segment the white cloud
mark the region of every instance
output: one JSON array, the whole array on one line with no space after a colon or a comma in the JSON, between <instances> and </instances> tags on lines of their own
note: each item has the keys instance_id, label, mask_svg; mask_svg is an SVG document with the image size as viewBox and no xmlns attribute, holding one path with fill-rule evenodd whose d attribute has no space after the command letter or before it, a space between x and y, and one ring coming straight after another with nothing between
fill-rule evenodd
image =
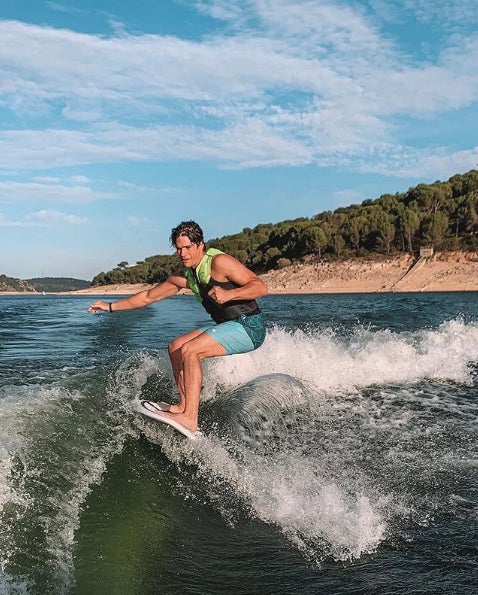
<instances>
[{"instance_id":1,"label":"white cloud","mask_svg":"<svg viewBox=\"0 0 478 595\"><path fill-rule=\"evenodd\" d=\"M0 166L4 170L42 169L86 164L150 160L202 159L217 162L223 167L250 167L312 164L335 164L378 156L382 147L396 144L396 160L401 152L406 166L408 149L399 143L400 117L427 118L478 103L478 37L449 37L436 63L415 63L379 26L364 5L306 0L205 0L195 3L199 10L236 26L234 34L211 36L195 42L171 36L122 34L104 37L7 21L0 22L0 106L49 122L51 126L32 126L31 130L4 130L0 135L4 152ZM375 0L369 3L390 13L399 11L396 0ZM471 3L453 0L454 14L467 14ZM417 11L427 7L427 0L419 0ZM379 167L382 159L372 160L371 167Z\"/></svg>"},{"instance_id":2,"label":"white cloud","mask_svg":"<svg viewBox=\"0 0 478 595\"><path fill-rule=\"evenodd\" d=\"M381 18L388 22L399 23L404 22L405 18L411 15L416 19L425 23L437 23L445 27L452 27L458 23L473 26L478 22L478 13L476 9L476 0L449 0L445 1L439 0L368 0L368 3L376 14Z\"/></svg>"},{"instance_id":3,"label":"white cloud","mask_svg":"<svg viewBox=\"0 0 478 595\"><path fill-rule=\"evenodd\" d=\"M132 190L141 192L147 189L143 186L138 186L138 185L134 183L121 180L120 179L117 183L118 186L127 190Z\"/></svg>"},{"instance_id":4,"label":"white cloud","mask_svg":"<svg viewBox=\"0 0 478 595\"><path fill-rule=\"evenodd\" d=\"M82 106L76 105L74 101L68 100L65 106L61 111L62 115L65 119L75 121L81 123L91 123L101 119L101 110L93 106L91 109L86 109L84 103Z\"/></svg>"},{"instance_id":5,"label":"white cloud","mask_svg":"<svg viewBox=\"0 0 478 595\"><path fill-rule=\"evenodd\" d=\"M0 227L41 227L59 225L78 225L87 223L87 218L82 218L75 215L52 210L40 210L40 211L29 213L24 218L15 220L9 220L4 214L0 213Z\"/></svg>"},{"instance_id":6,"label":"white cloud","mask_svg":"<svg viewBox=\"0 0 478 595\"><path fill-rule=\"evenodd\" d=\"M402 7L412 11L417 17L426 22L433 21L438 21L443 24L464 23L472 25L478 23L478 14L476 0L449 0L445 1L429 0L400 0Z\"/></svg>"},{"instance_id":7,"label":"white cloud","mask_svg":"<svg viewBox=\"0 0 478 595\"><path fill-rule=\"evenodd\" d=\"M26 220L38 222L44 225L53 225L60 224L77 225L86 223L88 219L71 214L64 213L60 211L52 210L46 210L42 209L42 210L31 213L26 216Z\"/></svg>"},{"instance_id":8,"label":"white cloud","mask_svg":"<svg viewBox=\"0 0 478 595\"><path fill-rule=\"evenodd\" d=\"M375 173L398 177L412 177L420 179L445 179L457 173L462 173L477 168L478 160L478 146L465 150L451 151L443 147L421 149L391 145L383 145L380 159L371 154L370 159L362 159L357 162L357 169L364 173Z\"/></svg>"},{"instance_id":9,"label":"white cloud","mask_svg":"<svg viewBox=\"0 0 478 595\"><path fill-rule=\"evenodd\" d=\"M446 158L447 148L425 148L420 150L381 140L389 136L385 122L368 114L330 108L293 116L279 112L270 118L274 125L270 125L259 118L253 118L223 130L203 130L191 127L158 126L145 131L134 127L117 125L97 132L51 131L53 139L45 132L30 132L28 142L17 143L14 133L3 138L5 153L2 165L8 169L20 168L27 162L31 168L42 168L54 162L57 166L94 162L101 163L124 161L199 160L217 162L221 167L240 168L283 165L294 166L315 163L322 166L345 165L362 170L364 161L368 170L397 176L415 175L418 165L417 154L430 156L430 163L440 164ZM84 203L119 197L111 192L97 191L79 179L75 185L29 182L0 182L0 203L19 201ZM132 188L130 183L119 182L117 186L126 190L149 190L145 187ZM440 161L432 159L438 150L441 155ZM177 191L177 189L161 188L161 192ZM448 151L450 160L454 161L454 151ZM54 144L60 135L62 139L61 146ZM438 168L433 175L442 176L442 172ZM25 133L19 133L24 139Z\"/></svg>"},{"instance_id":10,"label":"white cloud","mask_svg":"<svg viewBox=\"0 0 478 595\"><path fill-rule=\"evenodd\" d=\"M247 4L247 0L244 0L242 6L238 5L234 0L228 1L211 1L199 0L193 3L198 11L218 20L225 21L236 24L242 20L244 16L244 8Z\"/></svg>"},{"instance_id":11,"label":"white cloud","mask_svg":"<svg viewBox=\"0 0 478 595\"><path fill-rule=\"evenodd\" d=\"M367 97L363 87L375 79L375 86L388 96L398 89L390 78L399 69L402 79L399 84L412 85L417 95L428 89L429 76L422 79L422 69L406 63L403 56L358 12L348 7L339 8L330 4L277 2L272 5L266 1L257 3L260 17L267 27L281 24L282 32L258 31L253 34L211 38L199 43L155 35L142 35L106 38L9 22L0 23L0 33L5 40L0 49L0 66L4 68L3 87L13 108L23 109L32 101L32 109L54 109L60 103L64 117L90 122L111 113L140 119L142 109L148 115L158 106L157 114L176 110L170 99L188 102L208 102L219 107L224 101L234 100L236 111L241 109L241 101L268 97L267 102L276 101L285 91L306 93L340 103L349 95L362 110L368 107L360 100ZM449 85L457 80L455 68L460 65L455 61L438 72L443 84L433 90L440 96L424 108L433 110L456 106L460 101L462 86L468 102L470 91L466 86L467 74L472 92L477 93L472 74L463 66L460 70L464 78L452 99ZM322 45L310 40L310 30L316 31ZM472 65L478 54L475 47L466 61ZM293 45L284 35L284 31L297 37ZM404 102L402 109L410 109L409 101ZM176 107L184 113L184 104L180 103Z\"/></svg>"},{"instance_id":12,"label":"white cloud","mask_svg":"<svg viewBox=\"0 0 478 595\"><path fill-rule=\"evenodd\" d=\"M128 196L137 196L138 193L148 193L155 196L166 194L177 194L183 192L183 191L180 187L176 187L163 185L154 185L152 186L140 185L136 183L123 180L119 180L115 183L120 189L124 189L128 194Z\"/></svg>"},{"instance_id":13,"label":"white cloud","mask_svg":"<svg viewBox=\"0 0 478 595\"><path fill-rule=\"evenodd\" d=\"M46 6L53 11L65 13L77 13L81 12L80 10L71 6L68 6L62 3L56 2L50 0L46 0L45 3Z\"/></svg>"},{"instance_id":14,"label":"white cloud","mask_svg":"<svg viewBox=\"0 0 478 595\"><path fill-rule=\"evenodd\" d=\"M5 214L4 213L0 213L0 227L21 227L26 226L25 222L24 221L14 220L9 220Z\"/></svg>"},{"instance_id":15,"label":"white cloud","mask_svg":"<svg viewBox=\"0 0 478 595\"><path fill-rule=\"evenodd\" d=\"M116 198L114 194L94 190L90 187L82 185L80 186L74 186L48 181L38 181L26 182L10 181L0 182L0 204L38 203L43 204L64 204L73 203L84 204L99 200L109 200Z\"/></svg>"},{"instance_id":16,"label":"white cloud","mask_svg":"<svg viewBox=\"0 0 478 595\"><path fill-rule=\"evenodd\" d=\"M203 159L212 160L239 167L280 164L293 164L310 162L310 151L300 142L279 133L259 119L251 120L224 130L202 130L196 127L156 126L146 130L122 125L114 125L90 133L64 130L25 131L0 134L5 155L0 166L6 169L43 168L53 165L57 167L81 164L126 161ZM70 201L87 201L89 197L97 199L89 188L77 186L72 191L69 187L61 186L40 188L34 185L22 184L23 192L38 192L43 189L51 199L59 195L66 196L70 193ZM0 202L6 197L0 182Z\"/></svg>"},{"instance_id":17,"label":"white cloud","mask_svg":"<svg viewBox=\"0 0 478 595\"><path fill-rule=\"evenodd\" d=\"M40 225L37 223L18 220L8 220L0 215L0 227L37 227Z\"/></svg>"},{"instance_id":18,"label":"white cloud","mask_svg":"<svg viewBox=\"0 0 478 595\"><path fill-rule=\"evenodd\" d=\"M35 182L37 182L43 184L56 184L61 182L61 178L52 176L35 176L31 179Z\"/></svg>"},{"instance_id":19,"label":"white cloud","mask_svg":"<svg viewBox=\"0 0 478 595\"><path fill-rule=\"evenodd\" d=\"M149 223L149 219L145 217L131 216L129 216L128 219L129 223L134 227L141 227Z\"/></svg>"}]
</instances>

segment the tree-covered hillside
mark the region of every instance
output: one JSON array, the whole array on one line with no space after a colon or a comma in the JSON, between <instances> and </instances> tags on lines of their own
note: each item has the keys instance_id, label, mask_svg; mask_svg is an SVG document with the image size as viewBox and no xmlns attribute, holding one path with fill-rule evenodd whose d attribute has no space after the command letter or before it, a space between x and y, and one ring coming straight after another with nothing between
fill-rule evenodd
<instances>
[{"instance_id":1,"label":"tree-covered hillside","mask_svg":"<svg viewBox=\"0 0 478 595\"><path fill-rule=\"evenodd\" d=\"M417 252L422 245L432 245L438 250L478 250L478 170L472 170L464 174L452 176L446 183L438 181L431 184L420 184L403 193L385 194L376 199L365 200L359 205L354 205L320 213L311 218L301 218L276 224L268 223L244 229L239 233L209 240L208 244L231 254L258 273L287 266L308 257L330 260L358 257L378 257L406 252L411 253ZM165 279L179 265L176 256L156 255L130 266L123 261L114 269L106 273L102 272L93 279L92 284L99 285L113 283L156 283Z\"/></svg>"},{"instance_id":2,"label":"tree-covered hillside","mask_svg":"<svg viewBox=\"0 0 478 595\"><path fill-rule=\"evenodd\" d=\"M54 292L75 291L80 289L84 289L90 286L90 282L85 280L70 278L41 277L43 278L36 278L28 279L27 282L32 285L37 292Z\"/></svg>"},{"instance_id":3,"label":"tree-covered hillside","mask_svg":"<svg viewBox=\"0 0 478 595\"><path fill-rule=\"evenodd\" d=\"M8 277L3 274L0 277L0 291L27 292L33 293L38 292L54 292L73 291L86 288L90 286L90 281L71 278L58 278L50 277L26 279L26 280Z\"/></svg>"}]
</instances>

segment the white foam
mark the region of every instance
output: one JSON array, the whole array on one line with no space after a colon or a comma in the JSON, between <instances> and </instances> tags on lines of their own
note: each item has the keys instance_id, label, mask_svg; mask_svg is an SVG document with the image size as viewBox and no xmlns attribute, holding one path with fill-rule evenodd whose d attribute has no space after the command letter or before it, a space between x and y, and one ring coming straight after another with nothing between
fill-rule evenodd
<instances>
[{"instance_id":1,"label":"white foam","mask_svg":"<svg viewBox=\"0 0 478 595\"><path fill-rule=\"evenodd\" d=\"M41 551L34 550L33 554L44 571L51 574L51 578L63 593L70 588L72 580L74 534L79 525L81 507L93 484L99 481L110 457L121 449L126 432L116 431L99 419L97 424L91 425L91 401L81 391L70 391L65 387L30 386L4 387L6 394L0 402L0 512L8 506L8 523L3 524L0 552L1 569L7 570L12 559L32 544L24 542L33 526L45 543ZM100 431L108 438L98 443ZM78 400L80 405L72 406ZM21 460L22 468L16 462Z\"/></svg>"},{"instance_id":2,"label":"white foam","mask_svg":"<svg viewBox=\"0 0 478 595\"><path fill-rule=\"evenodd\" d=\"M123 361L116 371L111 383L110 389L119 399L119 401L127 405L133 400L140 397L141 389L151 375L164 373L164 358L160 355L141 351Z\"/></svg>"},{"instance_id":3,"label":"white foam","mask_svg":"<svg viewBox=\"0 0 478 595\"><path fill-rule=\"evenodd\" d=\"M0 576L0 595L29 595L32 591L30 586L26 580L19 580L14 578L7 573L2 571L2 576Z\"/></svg>"},{"instance_id":4,"label":"white foam","mask_svg":"<svg viewBox=\"0 0 478 595\"><path fill-rule=\"evenodd\" d=\"M214 478L218 478L217 489L226 481L240 501L245 502L254 516L277 527L309 557L319 561L328 555L337 560L350 560L374 551L389 535L398 518L408 518L414 506L426 514L427 502L413 503L413 493L398 491L393 481L376 485L373 466L369 469L363 457L373 456L375 446L374 433L380 431L395 437L398 461L394 463L393 447L385 460L389 471L408 477L410 464L421 470L421 451L407 451L407 436L414 445L422 430L422 415L428 415L427 399L436 399L434 389L431 396L407 387L422 381L449 381L470 384L472 380L471 362L478 362L478 325L455 320L442 324L439 328L402 333L357 329L349 336L330 331L288 331L277 328L270 332L263 347L252 353L207 361L202 396L205 401L214 401L224 388L235 389L220 406L227 412L229 398L231 415L240 424L251 425L233 446L216 438L205 439L193 447L177 441L163 442L163 449L173 461L193 463L213 491ZM440 400L440 409L449 414L453 412L445 394ZM363 389L374 386L374 399L363 398ZM320 399L320 406L314 408L310 396ZM301 391L298 378L308 387ZM425 440L423 449L434 447ZM248 442L248 431L253 434Z\"/></svg>"},{"instance_id":5,"label":"white foam","mask_svg":"<svg viewBox=\"0 0 478 595\"><path fill-rule=\"evenodd\" d=\"M33 387L6 386L1 389L5 394L1 395L0 406L0 514L7 503L12 503L19 506L27 506L27 497L13 488L11 482L14 456L22 457L22 449L24 445L24 422L30 415L35 415L44 407L46 402L58 396L58 390L46 391L37 386Z\"/></svg>"},{"instance_id":6,"label":"white foam","mask_svg":"<svg viewBox=\"0 0 478 595\"><path fill-rule=\"evenodd\" d=\"M252 515L265 522L274 525L310 559L318 563L326 557L331 557L336 560L349 560L358 558L365 553L373 552L386 536L387 526L381 512L383 502L371 495L342 486L321 476L315 461L294 453L280 453L271 457L258 456L241 449L241 456L232 456L218 440L203 438L193 446L175 441L163 441L163 449L171 460L196 465L199 474L206 478L210 490L214 490L214 479L218 480L218 487L225 480L233 488L236 498L248 507ZM213 499L217 505L218 501L217 494Z\"/></svg>"},{"instance_id":7,"label":"white foam","mask_svg":"<svg viewBox=\"0 0 478 595\"><path fill-rule=\"evenodd\" d=\"M311 461L303 457L289 455L279 460L258 461L258 466L247 466L247 477L242 479L243 484L247 485L249 492L248 496L256 513L261 519L275 524L293 541L311 557L322 557L327 554L338 560L346 560L359 557L364 553L374 551L384 537L386 526L376 506L372 502L369 496L358 493L349 493L336 483L323 479L314 467Z\"/></svg>"},{"instance_id":8,"label":"white foam","mask_svg":"<svg viewBox=\"0 0 478 595\"><path fill-rule=\"evenodd\" d=\"M320 559L327 554L338 560L352 559L375 550L388 533L386 505L391 501L388 493L374 490L367 478L344 479L340 469L353 447L340 449L313 456L293 447L274 453L259 454L245 445L229 445L213 439L200 440L194 447L185 440L165 438L163 442L163 450L174 460L194 463L207 482L215 477L228 483L240 501L246 503L256 517L277 527L310 557ZM469 363L478 361L478 325L455 320L442 324L438 329L404 333L356 329L351 336L332 331L288 331L277 328L270 331L263 347L249 354L208 360L205 364L203 399L214 400L224 387L231 389L268 374L288 375L313 387L317 394L350 392L373 385L404 384L427 379L451 380L468 384L472 378ZM130 420L114 421L121 416L113 407L105 412L105 439L99 447L97 435L89 446L82 445L77 452L69 452L71 467L58 464L51 474L66 472L71 488L63 494L53 489L50 495L54 511L45 527L47 553L60 570L62 576L68 578L73 568L72 550L81 507L93 483L99 481L110 456L121 449ZM29 504L30 492L12 487L11 479L14 457L21 456L23 447L32 449L36 444L34 436L29 442L25 430L28 421L40 412L60 418L72 415L89 429L88 410L81 410L77 419L70 407L71 401L86 398L79 392L70 392L63 388L32 387L9 387L10 394L0 401L0 510L8 503L16 504L20 510ZM128 407L152 374L163 376L169 365L166 355L142 352L121 363L109 387L110 404ZM380 419L380 408L393 403L394 395L386 395L375 411L372 404L364 411L370 425L406 426L410 420L410 411L393 409ZM277 383L273 406L278 408L287 402L300 403L301 393L281 392ZM345 404L351 412L354 406L359 413L362 405L352 400ZM8 562L9 551L2 551L1 558L4 565ZM337 458L335 468L327 467L330 457ZM40 468L27 469L28 474L42 472ZM281 442L286 434L274 436ZM115 434L118 423L125 423ZM415 398L411 393L408 402Z\"/></svg>"},{"instance_id":9,"label":"white foam","mask_svg":"<svg viewBox=\"0 0 478 595\"><path fill-rule=\"evenodd\" d=\"M478 361L478 325L455 320L443 323L437 330L422 330L412 333L394 333L388 330L375 332L364 329L357 329L352 336L342 337L330 330L305 332L300 330L288 331L277 328L270 331L262 347L254 352L207 361L203 397L207 400L214 397L218 386L235 387L264 374L283 373L310 383L320 391L350 391L360 387L381 384L414 382L423 379L443 379L466 383L470 381L469 363Z\"/></svg>"}]
</instances>

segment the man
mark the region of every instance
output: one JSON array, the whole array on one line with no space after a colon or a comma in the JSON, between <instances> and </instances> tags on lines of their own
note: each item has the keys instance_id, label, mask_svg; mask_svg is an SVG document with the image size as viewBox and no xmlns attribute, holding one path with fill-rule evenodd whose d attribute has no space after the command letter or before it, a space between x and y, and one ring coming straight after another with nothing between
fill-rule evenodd
<instances>
[{"instance_id":1,"label":"man","mask_svg":"<svg viewBox=\"0 0 478 595\"><path fill-rule=\"evenodd\" d=\"M265 323L260 310L255 300L267 294L267 287L254 273L231 256L215 249L206 249L201 228L193 221L185 221L172 230L170 240L184 266L182 273L174 273L164 282L154 287L113 303L98 301L90 305L89 312L103 311L112 312L140 308L177 294L181 289L190 288L214 321L175 339L167 346L180 399L178 404L144 402L144 406L159 412L162 417L168 417L191 432L197 432L199 401L203 375L200 361L206 358L247 352L256 349L263 343L265 336Z\"/></svg>"}]
</instances>

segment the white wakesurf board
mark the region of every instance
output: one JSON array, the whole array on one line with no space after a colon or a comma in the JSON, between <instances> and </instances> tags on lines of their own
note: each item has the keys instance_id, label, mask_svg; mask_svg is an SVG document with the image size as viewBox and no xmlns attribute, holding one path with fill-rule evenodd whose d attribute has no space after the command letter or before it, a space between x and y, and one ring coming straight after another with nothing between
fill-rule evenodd
<instances>
[{"instance_id":1,"label":"white wakesurf board","mask_svg":"<svg viewBox=\"0 0 478 595\"><path fill-rule=\"evenodd\" d=\"M161 408L160 404L145 400L135 400L133 403L136 411L152 419L170 426L189 439L194 440L202 436L200 431L193 432L175 420L171 417L164 415L164 412Z\"/></svg>"}]
</instances>

